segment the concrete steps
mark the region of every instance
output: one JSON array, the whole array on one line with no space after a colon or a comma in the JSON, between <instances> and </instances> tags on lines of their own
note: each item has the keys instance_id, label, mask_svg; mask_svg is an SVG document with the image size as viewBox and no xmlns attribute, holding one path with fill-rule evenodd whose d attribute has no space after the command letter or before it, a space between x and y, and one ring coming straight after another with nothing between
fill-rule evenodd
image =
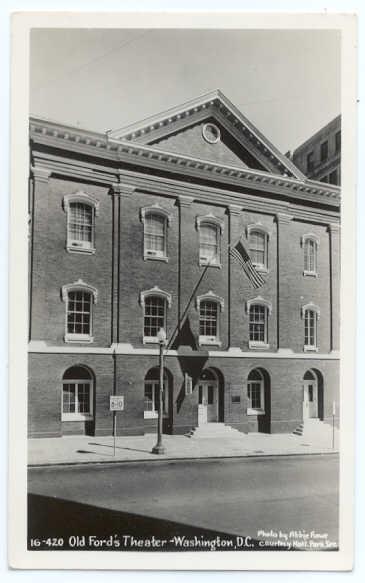
<instances>
[{"instance_id":1,"label":"concrete steps","mask_svg":"<svg viewBox=\"0 0 365 583\"><path fill-rule=\"evenodd\" d=\"M245 434L223 423L207 423L196 427L189 431L186 435L187 437L195 439L216 438L241 438L245 437Z\"/></svg>"},{"instance_id":2,"label":"concrete steps","mask_svg":"<svg viewBox=\"0 0 365 583\"><path fill-rule=\"evenodd\" d=\"M304 431L304 423L301 423L293 432L294 435L302 436Z\"/></svg>"},{"instance_id":3,"label":"concrete steps","mask_svg":"<svg viewBox=\"0 0 365 583\"><path fill-rule=\"evenodd\" d=\"M317 418L307 419L296 428L293 432L294 435L300 436L307 441L311 443L331 444L333 437L333 429L331 425L324 422ZM338 443L338 431L339 430L335 429L335 442Z\"/></svg>"}]
</instances>

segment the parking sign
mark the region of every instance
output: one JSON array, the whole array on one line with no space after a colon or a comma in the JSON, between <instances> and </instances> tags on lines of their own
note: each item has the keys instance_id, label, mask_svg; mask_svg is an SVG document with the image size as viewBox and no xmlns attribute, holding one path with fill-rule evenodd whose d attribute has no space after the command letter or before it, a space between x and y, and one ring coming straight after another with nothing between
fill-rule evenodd
<instances>
[{"instance_id":1,"label":"parking sign","mask_svg":"<svg viewBox=\"0 0 365 583\"><path fill-rule=\"evenodd\" d=\"M113 395L111 396L110 397L110 411L123 411L124 409L124 396L120 395Z\"/></svg>"}]
</instances>

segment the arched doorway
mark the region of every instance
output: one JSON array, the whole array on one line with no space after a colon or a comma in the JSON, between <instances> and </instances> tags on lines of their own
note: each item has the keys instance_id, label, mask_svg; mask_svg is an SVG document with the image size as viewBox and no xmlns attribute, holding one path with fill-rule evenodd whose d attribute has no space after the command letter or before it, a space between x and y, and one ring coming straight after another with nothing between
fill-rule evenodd
<instances>
[{"instance_id":1,"label":"arched doorway","mask_svg":"<svg viewBox=\"0 0 365 583\"><path fill-rule=\"evenodd\" d=\"M94 433L94 375L88 368L82 365L76 365L67 369L63 375L62 388L62 400L61 417L64 429L62 433L85 433L91 435Z\"/></svg>"},{"instance_id":2,"label":"arched doorway","mask_svg":"<svg viewBox=\"0 0 365 583\"><path fill-rule=\"evenodd\" d=\"M220 395L220 384L217 372L209 368L203 370L198 381L198 426L210 423L215 423L222 419L222 407Z\"/></svg>"},{"instance_id":3,"label":"arched doorway","mask_svg":"<svg viewBox=\"0 0 365 583\"><path fill-rule=\"evenodd\" d=\"M159 367L153 367L146 373L144 384L144 418L147 424L153 424L153 421L149 422L146 420L153 420L157 423L158 416L159 394L159 384L160 372ZM172 419L173 405L172 400L173 394L172 379L172 375L168 369L164 368L163 406L163 433L171 433L172 427Z\"/></svg>"},{"instance_id":4,"label":"arched doorway","mask_svg":"<svg viewBox=\"0 0 365 583\"><path fill-rule=\"evenodd\" d=\"M323 381L321 373L313 369L308 369L303 376L303 420L315 418L323 419Z\"/></svg>"},{"instance_id":5,"label":"arched doorway","mask_svg":"<svg viewBox=\"0 0 365 583\"><path fill-rule=\"evenodd\" d=\"M247 379L247 414L251 431L256 431L266 433L271 433L271 400L270 377L266 370L261 368L255 368L249 372Z\"/></svg>"}]
</instances>

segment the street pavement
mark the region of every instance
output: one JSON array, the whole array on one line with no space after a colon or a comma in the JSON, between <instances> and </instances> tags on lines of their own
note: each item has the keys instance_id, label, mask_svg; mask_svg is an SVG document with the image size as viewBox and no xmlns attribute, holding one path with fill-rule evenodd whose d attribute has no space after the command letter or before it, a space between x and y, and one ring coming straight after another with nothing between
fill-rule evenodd
<instances>
[{"instance_id":1,"label":"street pavement","mask_svg":"<svg viewBox=\"0 0 365 583\"><path fill-rule=\"evenodd\" d=\"M328 551L338 544L338 455L243 458L239 459L171 461L89 465L30 468L28 480L29 500L29 537L66 537L85 534L105 537L126 535L170 537L177 535L220 535L251 537L253 541L264 540L269 544L276 540L302 541L309 540L328 544ZM120 550L142 550L127 548Z\"/></svg>"}]
</instances>

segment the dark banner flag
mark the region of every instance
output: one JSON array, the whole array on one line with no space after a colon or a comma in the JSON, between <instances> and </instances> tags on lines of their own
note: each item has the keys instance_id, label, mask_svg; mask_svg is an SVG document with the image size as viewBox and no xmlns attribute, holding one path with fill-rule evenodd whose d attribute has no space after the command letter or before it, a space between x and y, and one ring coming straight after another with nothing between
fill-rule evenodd
<instances>
[{"instance_id":1,"label":"dark banner flag","mask_svg":"<svg viewBox=\"0 0 365 583\"><path fill-rule=\"evenodd\" d=\"M256 289L261 287L265 282L265 281L259 272L255 268L241 240L241 238L235 246L230 248L230 252L231 256L237 260L243 269L245 274Z\"/></svg>"}]
</instances>

